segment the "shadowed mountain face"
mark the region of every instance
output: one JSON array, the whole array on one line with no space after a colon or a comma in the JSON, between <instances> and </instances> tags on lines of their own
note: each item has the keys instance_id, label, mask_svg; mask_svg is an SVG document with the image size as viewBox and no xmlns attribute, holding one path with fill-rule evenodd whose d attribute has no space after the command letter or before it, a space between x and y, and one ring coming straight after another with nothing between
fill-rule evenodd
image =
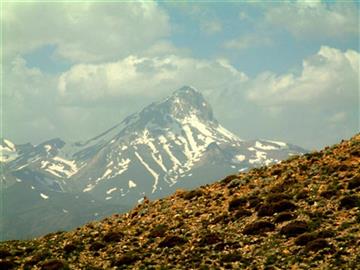
<instances>
[{"instance_id":1,"label":"shadowed mountain face","mask_svg":"<svg viewBox=\"0 0 360 270\"><path fill-rule=\"evenodd\" d=\"M171 196L153 201L146 200L127 213L112 215L99 222L92 222L73 231L53 233L30 241L8 241L0 244L0 267L25 269L35 266L47 269L56 264L57 269L312 269L358 269L360 249L359 241L360 221L359 211L360 203L360 134L353 138L319 152L315 152L291 158L276 165L252 169L248 172L227 176L223 180L189 191L179 190ZM212 143L209 147L215 153L222 150Z\"/></svg>"},{"instance_id":2,"label":"shadowed mountain face","mask_svg":"<svg viewBox=\"0 0 360 270\"><path fill-rule=\"evenodd\" d=\"M170 194L178 188L193 188L213 181L228 174L278 162L292 155L304 153L303 149L282 142L263 140L244 141L221 126L214 116L211 107L204 99L200 92L191 87L185 86L174 92L171 96L160 102L151 104L138 113L132 114L121 122L103 133L84 142L68 143L59 138L50 140L35 146L30 144L16 145L7 140L1 140L2 181L8 198L12 197L16 194L22 194L21 199L11 203L21 212L32 212L28 205L45 207L54 203L58 206L46 211L53 216L59 211L61 215L79 212L70 206L66 209L62 207L62 201L71 196L80 201L85 198L89 219L101 216L96 210L92 211L92 205L118 211L124 211L142 200L144 196L154 199ZM71 222L65 227L78 226L78 222ZM22 200L29 199L29 203L25 209ZM33 222L35 227L38 218L34 213ZM61 229L55 225L47 230ZM47 223L38 226L43 226L46 232ZM19 237L10 233L7 237ZM32 219L27 214L26 219Z\"/></svg>"}]
</instances>

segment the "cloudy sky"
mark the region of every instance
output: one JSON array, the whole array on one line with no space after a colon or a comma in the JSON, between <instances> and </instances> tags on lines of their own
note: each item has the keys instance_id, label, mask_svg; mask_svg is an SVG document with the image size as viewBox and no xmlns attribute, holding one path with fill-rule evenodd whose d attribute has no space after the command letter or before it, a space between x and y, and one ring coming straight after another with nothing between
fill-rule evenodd
<instances>
[{"instance_id":1,"label":"cloudy sky","mask_svg":"<svg viewBox=\"0 0 360 270\"><path fill-rule=\"evenodd\" d=\"M183 85L191 85L200 90L213 106L217 118L226 127L244 139L263 138L286 141L311 149L319 148L355 134L359 129L359 4L354 1L283 1L279 3L244 1L236 3L212 2L125 2L119 3L89 2L85 3L1 2L2 49L1 54L3 69L1 101L1 135L17 143L31 142L36 143L54 137L75 140L91 137L119 122L127 115L137 111L150 102L161 99Z\"/></svg>"}]
</instances>

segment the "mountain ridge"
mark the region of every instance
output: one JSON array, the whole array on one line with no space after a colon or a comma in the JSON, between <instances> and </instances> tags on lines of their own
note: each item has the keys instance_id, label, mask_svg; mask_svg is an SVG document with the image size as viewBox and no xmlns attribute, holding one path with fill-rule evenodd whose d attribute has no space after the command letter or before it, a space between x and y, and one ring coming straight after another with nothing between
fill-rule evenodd
<instances>
[{"instance_id":1,"label":"mountain ridge","mask_svg":"<svg viewBox=\"0 0 360 270\"><path fill-rule=\"evenodd\" d=\"M139 112L131 115L104 132L85 141L70 144L59 138L51 139L34 146L30 144L14 145L14 149L7 147L7 157L2 174L2 183L11 188L8 195L37 191L40 201L52 202L53 198L50 193L62 198L60 193L87 194L97 203L127 206L124 211L146 196L151 200L171 194L178 188L193 188L202 184L206 184L228 174L278 162L290 155L301 154L306 150L285 143L264 140L244 141L223 127L216 119L210 106L199 91L189 86L184 86L165 99L151 104Z\"/></svg>"}]
</instances>

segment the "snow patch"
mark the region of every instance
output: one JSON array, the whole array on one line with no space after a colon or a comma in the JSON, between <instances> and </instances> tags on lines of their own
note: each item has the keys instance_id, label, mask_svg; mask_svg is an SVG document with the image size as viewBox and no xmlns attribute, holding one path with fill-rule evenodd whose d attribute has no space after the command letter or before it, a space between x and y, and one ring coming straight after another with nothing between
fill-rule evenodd
<instances>
[{"instance_id":1,"label":"snow patch","mask_svg":"<svg viewBox=\"0 0 360 270\"><path fill-rule=\"evenodd\" d=\"M113 161L112 161L108 163L106 167L109 167L113 165Z\"/></svg>"},{"instance_id":2,"label":"snow patch","mask_svg":"<svg viewBox=\"0 0 360 270\"><path fill-rule=\"evenodd\" d=\"M16 171L20 170L28 166L30 164L28 163L26 164L25 164L17 168Z\"/></svg>"},{"instance_id":3,"label":"snow patch","mask_svg":"<svg viewBox=\"0 0 360 270\"><path fill-rule=\"evenodd\" d=\"M41 193L40 192L40 196L44 199L46 200L50 197L48 195Z\"/></svg>"},{"instance_id":4,"label":"snow patch","mask_svg":"<svg viewBox=\"0 0 360 270\"><path fill-rule=\"evenodd\" d=\"M16 159L18 156L17 152L16 154L16 149L14 144L11 142L5 139L3 140L3 144L0 144L0 162L9 162Z\"/></svg>"},{"instance_id":5,"label":"snow patch","mask_svg":"<svg viewBox=\"0 0 360 270\"><path fill-rule=\"evenodd\" d=\"M111 169L107 169L104 173L102 177L101 176L102 179L106 178L110 173L111 175L112 170Z\"/></svg>"},{"instance_id":6,"label":"snow patch","mask_svg":"<svg viewBox=\"0 0 360 270\"><path fill-rule=\"evenodd\" d=\"M283 142L277 141L267 140L267 142L273 143L278 145L282 147L287 147L287 144Z\"/></svg>"},{"instance_id":7,"label":"snow patch","mask_svg":"<svg viewBox=\"0 0 360 270\"><path fill-rule=\"evenodd\" d=\"M106 194L110 194L118 189L115 187L113 188L112 188L106 191Z\"/></svg>"},{"instance_id":8,"label":"snow patch","mask_svg":"<svg viewBox=\"0 0 360 270\"><path fill-rule=\"evenodd\" d=\"M92 189L96 186L92 184L88 184L86 187L86 188L83 189L83 192L88 192L92 190Z\"/></svg>"},{"instance_id":9,"label":"snow patch","mask_svg":"<svg viewBox=\"0 0 360 270\"><path fill-rule=\"evenodd\" d=\"M177 167L181 165L180 161L177 159L171 151L168 144L166 144L166 138L164 136L160 136L159 139L159 140L162 144L165 151L169 156L171 161L172 161L174 165L173 169L176 170Z\"/></svg>"},{"instance_id":10,"label":"snow patch","mask_svg":"<svg viewBox=\"0 0 360 270\"><path fill-rule=\"evenodd\" d=\"M226 129L220 125L219 125L216 130L227 138L232 140L235 141L241 141L241 139Z\"/></svg>"},{"instance_id":11,"label":"snow patch","mask_svg":"<svg viewBox=\"0 0 360 270\"><path fill-rule=\"evenodd\" d=\"M6 144L8 148L10 148L11 151L16 151L15 145L10 141L6 139L3 140L5 144Z\"/></svg>"},{"instance_id":12,"label":"snow patch","mask_svg":"<svg viewBox=\"0 0 360 270\"><path fill-rule=\"evenodd\" d=\"M158 183L159 176L155 171L151 169L147 163L145 163L141 156L136 152L135 153L135 154L139 160L150 173L153 176L155 181L154 182L152 192L153 194L156 191Z\"/></svg>"},{"instance_id":13,"label":"snow patch","mask_svg":"<svg viewBox=\"0 0 360 270\"><path fill-rule=\"evenodd\" d=\"M249 159L249 163L254 164L258 164L264 161L266 162L266 158L267 156L266 152L258 151L256 151L256 158L252 159Z\"/></svg>"},{"instance_id":14,"label":"snow patch","mask_svg":"<svg viewBox=\"0 0 360 270\"><path fill-rule=\"evenodd\" d=\"M140 198L138 201L139 205L140 204L144 201L144 198Z\"/></svg>"},{"instance_id":15,"label":"snow patch","mask_svg":"<svg viewBox=\"0 0 360 270\"><path fill-rule=\"evenodd\" d=\"M187 139L190 145L190 147L193 153L194 153L198 152L198 148L193 136L191 129L188 125L184 125L186 126L183 126L183 129L185 133Z\"/></svg>"},{"instance_id":16,"label":"snow patch","mask_svg":"<svg viewBox=\"0 0 360 270\"><path fill-rule=\"evenodd\" d=\"M129 188L133 188L137 186L137 184L131 180L129 180L128 184Z\"/></svg>"},{"instance_id":17,"label":"snow patch","mask_svg":"<svg viewBox=\"0 0 360 270\"><path fill-rule=\"evenodd\" d=\"M265 145L258 141L255 142L255 146L257 149L266 150L276 150L277 148L271 145Z\"/></svg>"},{"instance_id":18,"label":"snow patch","mask_svg":"<svg viewBox=\"0 0 360 270\"><path fill-rule=\"evenodd\" d=\"M235 157L236 161L241 162L245 160L246 159L245 155L236 155Z\"/></svg>"},{"instance_id":19,"label":"snow patch","mask_svg":"<svg viewBox=\"0 0 360 270\"><path fill-rule=\"evenodd\" d=\"M74 160L67 160L57 156L53 158L53 160L58 161L62 163L67 165L70 169L71 170L68 170L64 173L68 176L66 177L69 177L75 174L78 170L78 169Z\"/></svg>"}]
</instances>

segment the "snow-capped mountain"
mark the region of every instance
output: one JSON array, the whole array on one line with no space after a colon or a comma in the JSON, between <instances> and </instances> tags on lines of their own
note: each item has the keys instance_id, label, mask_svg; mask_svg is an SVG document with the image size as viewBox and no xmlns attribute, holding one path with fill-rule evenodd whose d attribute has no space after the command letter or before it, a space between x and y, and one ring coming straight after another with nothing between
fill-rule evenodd
<instances>
[{"instance_id":1,"label":"snow-capped mountain","mask_svg":"<svg viewBox=\"0 0 360 270\"><path fill-rule=\"evenodd\" d=\"M244 141L220 125L214 116L210 105L196 89L185 85L163 101L151 104L138 113L132 114L121 122L103 133L84 142L67 143L59 139L50 140L35 146L29 144L17 145L3 139L1 144L2 180L6 187L37 190L39 199L51 201L50 193L64 193L83 194L90 197L93 201L132 206L144 197L157 198L173 192L178 188L189 188L212 182L228 174L278 162L292 155L303 153L304 149L281 142L262 140Z\"/></svg>"}]
</instances>

